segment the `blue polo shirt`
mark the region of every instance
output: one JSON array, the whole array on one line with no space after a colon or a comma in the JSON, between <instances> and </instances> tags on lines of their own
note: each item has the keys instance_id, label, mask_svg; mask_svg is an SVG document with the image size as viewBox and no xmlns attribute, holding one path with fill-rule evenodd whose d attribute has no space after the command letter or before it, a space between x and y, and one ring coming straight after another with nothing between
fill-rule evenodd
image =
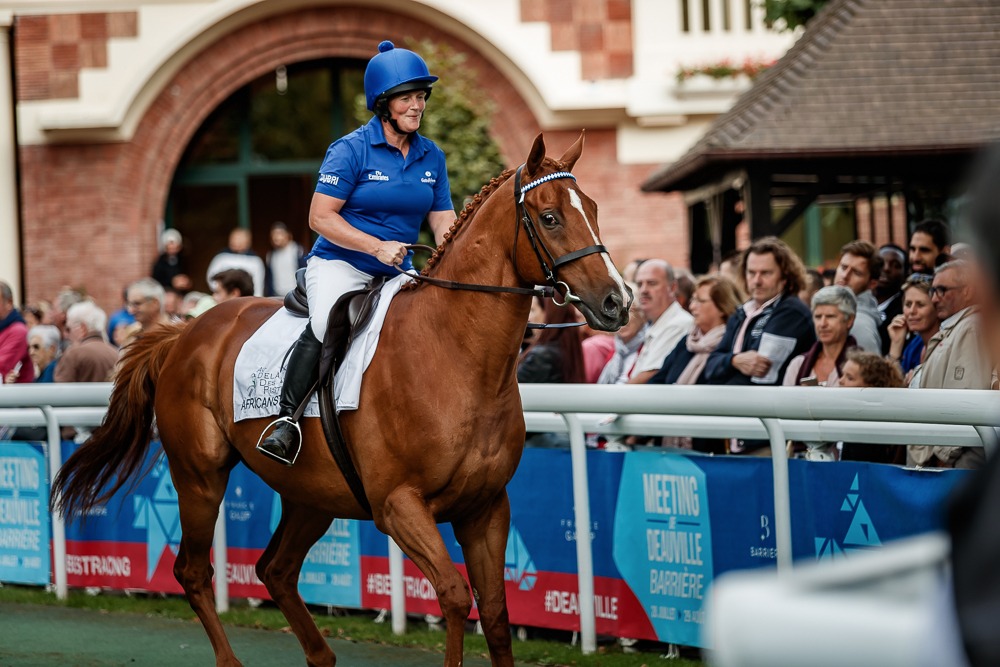
<instances>
[{"instance_id":1,"label":"blue polo shirt","mask_svg":"<svg viewBox=\"0 0 1000 667\"><path fill-rule=\"evenodd\" d=\"M444 152L433 142L415 133L410 138L410 148L406 158L394 147L387 144L380 120L375 116L367 124L333 143L329 148L319 173L316 192L346 201L339 214L356 228L382 240L394 240L408 245L416 242L421 224L429 212L453 209ZM320 235L309 256L348 261L356 268L372 275L396 275L396 269L379 261L372 255L340 247ZM412 268L409 256L402 265L404 269Z\"/></svg>"}]
</instances>

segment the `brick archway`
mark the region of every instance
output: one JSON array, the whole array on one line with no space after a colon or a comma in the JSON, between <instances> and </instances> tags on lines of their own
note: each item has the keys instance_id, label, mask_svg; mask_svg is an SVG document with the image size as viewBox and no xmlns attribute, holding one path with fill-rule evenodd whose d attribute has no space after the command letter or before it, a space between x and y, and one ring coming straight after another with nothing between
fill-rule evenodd
<instances>
[{"instance_id":1,"label":"brick archway","mask_svg":"<svg viewBox=\"0 0 1000 667\"><path fill-rule=\"evenodd\" d=\"M209 114L239 88L284 64L331 57L371 58L379 41L389 38L401 44L407 37L445 43L464 54L483 88L500 110L494 118L493 133L506 157L524 155L539 126L527 105L502 73L468 44L417 18L365 8L330 7L306 9L270 17L239 27L196 54L180 68L147 108L131 141L125 144L24 146L21 150L25 228L31 230L24 240L28 299L51 298L63 284L84 287L104 308L119 308L121 286L148 273L157 252L156 224L162 217L173 175L190 140ZM79 262L79 248L87 248L88 263ZM58 247L53 247L52 238L62 239Z\"/></svg>"}]
</instances>

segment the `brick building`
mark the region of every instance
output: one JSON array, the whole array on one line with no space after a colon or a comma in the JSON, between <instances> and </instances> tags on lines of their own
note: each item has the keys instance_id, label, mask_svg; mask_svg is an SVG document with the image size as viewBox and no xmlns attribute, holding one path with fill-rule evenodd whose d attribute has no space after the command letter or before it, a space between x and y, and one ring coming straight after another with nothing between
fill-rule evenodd
<instances>
[{"instance_id":1,"label":"brick building","mask_svg":"<svg viewBox=\"0 0 1000 667\"><path fill-rule=\"evenodd\" d=\"M259 232L281 218L308 244L307 202L324 149L334 137L322 133L311 154L269 156L254 134L264 97L282 77L327 77L343 82L355 77L381 40L427 39L464 54L480 86L496 107L491 131L509 165L521 163L534 136L544 130L551 153L559 154L586 127L588 140L576 177L600 206L603 237L619 265L637 256L663 256L681 266L688 264L688 216L680 195L640 192L640 186L660 164L681 156L715 115L725 110L746 82L700 88L676 82L677 68L724 57L775 57L786 49L792 38L764 31L757 11L741 0L578 0L494 0L490 3L444 0L282 2L277 0L110 0L91 12L72 0L14 0L0 20L0 196L0 278L10 281L21 300L51 299L63 285L83 287L105 308L117 307L123 285L148 273L158 251L158 233L166 226L181 229L199 267L224 244L226 230L241 224ZM267 234L256 233L254 246L261 254L267 249ZM343 100L333 101L331 117L343 111ZM281 131L301 131L291 117Z\"/></svg>"}]
</instances>

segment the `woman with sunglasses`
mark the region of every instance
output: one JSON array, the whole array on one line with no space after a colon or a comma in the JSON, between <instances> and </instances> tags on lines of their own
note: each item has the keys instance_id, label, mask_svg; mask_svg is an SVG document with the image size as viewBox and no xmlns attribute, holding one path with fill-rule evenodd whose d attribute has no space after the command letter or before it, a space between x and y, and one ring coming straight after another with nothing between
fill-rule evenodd
<instances>
[{"instance_id":1,"label":"woman with sunglasses","mask_svg":"<svg viewBox=\"0 0 1000 667\"><path fill-rule=\"evenodd\" d=\"M921 363L924 350L928 341L940 329L940 322L931 298L932 275L913 273L902 286L903 300L903 313L893 318L888 327L890 342L888 358L899 363L904 374L908 374Z\"/></svg>"}]
</instances>

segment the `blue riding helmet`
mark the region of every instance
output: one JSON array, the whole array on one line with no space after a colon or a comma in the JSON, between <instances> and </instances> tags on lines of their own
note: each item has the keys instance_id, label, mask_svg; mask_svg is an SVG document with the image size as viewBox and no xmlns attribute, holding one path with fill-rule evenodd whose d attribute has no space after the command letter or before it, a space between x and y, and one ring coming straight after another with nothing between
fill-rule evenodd
<instances>
[{"instance_id":1,"label":"blue riding helmet","mask_svg":"<svg viewBox=\"0 0 1000 667\"><path fill-rule=\"evenodd\" d=\"M395 94L415 90L426 90L429 98L432 84L439 78L431 75L424 60L417 54L409 50L395 47L391 41L385 40L378 45L379 53L372 57L367 66L364 77L364 85L368 110L374 111L377 100L383 97L388 98Z\"/></svg>"}]
</instances>

